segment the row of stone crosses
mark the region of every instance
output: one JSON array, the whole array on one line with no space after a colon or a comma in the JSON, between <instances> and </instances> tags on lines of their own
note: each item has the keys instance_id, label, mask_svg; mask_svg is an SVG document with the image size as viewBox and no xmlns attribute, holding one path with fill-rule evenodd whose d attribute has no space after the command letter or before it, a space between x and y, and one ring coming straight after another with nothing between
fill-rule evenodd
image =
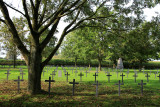
<instances>
[{"instance_id":1,"label":"row of stone crosses","mask_svg":"<svg viewBox=\"0 0 160 107\"><path fill-rule=\"evenodd\" d=\"M50 80L45 80L45 82L49 82L49 84L48 91L50 96L50 94L51 82L55 82L55 80L53 80L53 78L56 74L54 73L56 73L58 69L58 65L55 70L51 72L53 73L49 75L52 75L52 80L50 76L49 79ZM18 86L18 94L20 91L20 81L24 81L23 79L23 75L25 75L25 74L21 68L20 69L20 74L22 77L22 78L21 80L19 75L17 80L13 80L17 82ZM102 84L98 83L98 80L96 80L96 76L97 77L99 72L98 71L98 67L97 69L94 75L93 75L95 78L95 84L92 85L96 85L96 96L98 96L98 86ZM123 85L124 85L123 78L125 75L122 73L123 74L119 76L122 76L122 83L120 83L120 79L117 84L114 85L118 85L118 94L120 97L120 86ZM74 95L75 89L75 84L79 84L77 81L76 83L74 78L73 81L74 82L69 82L69 84L73 84L72 95ZM64 72L66 77L66 81L68 82L68 76L70 75L62 65L62 68ZM144 84L142 79L140 84L139 82L138 85L141 85L141 95L143 95L143 85L147 85L146 84L145 82ZM106 72L105 70L105 75L107 72L107 75L106 75L108 78L108 82L110 82L110 76L112 76L109 71L108 69ZM135 77L135 83L136 81L137 76L138 78L137 72L138 71L133 71L136 73L132 76ZM147 82L149 82L149 78L148 80L149 76L150 78L151 72L150 70L150 75L147 74L149 73L145 73L147 78ZM82 81L82 77L85 75L81 72L78 76L80 76L80 81ZM9 71L11 70L7 70L7 73L4 74L7 74L7 81L8 79L8 78L11 73ZM116 74L117 72L117 79L118 77L118 73L120 73L124 71L122 70L124 69L120 70L120 72L117 71ZM127 72L126 71L127 77L128 79L129 70L129 68ZM48 71L47 72L51 69L48 67L44 69ZM155 77L156 79L156 75L160 71L158 71L154 73L155 75ZM76 69L75 74L79 73L78 72L76 67ZM86 70L86 77L87 77L87 73L90 73ZM59 75L63 75L61 74L63 73L59 72L58 71ZM159 82L160 80L160 75L159 73L159 77L158 75L157 78L158 76L159 78ZM44 72L45 72L47 71L43 71L43 75L44 77ZM75 69L72 69L72 74L74 70ZM90 71L91 71L91 67L89 70ZM144 69L143 72L144 74ZM84 68L83 69L84 71ZM113 72L113 69L112 70Z\"/></svg>"}]
</instances>

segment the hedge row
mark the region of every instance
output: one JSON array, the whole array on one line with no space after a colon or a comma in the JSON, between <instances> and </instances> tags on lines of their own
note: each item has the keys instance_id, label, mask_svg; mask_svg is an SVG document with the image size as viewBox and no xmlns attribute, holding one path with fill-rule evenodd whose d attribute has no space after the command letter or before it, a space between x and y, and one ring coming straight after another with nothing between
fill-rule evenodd
<instances>
[{"instance_id":1,"label":"hedge row","mask_svg":"<svg viewBox=\"0 0 160 107\"><path fill-rule=\"evenodd\" d=\"M53 65L58 66L56 65L60 66L62 65L65 66L75 66L75 62L73 60L67 59L53 59L55 60L51 60L48 64L49 65ZM150 62L146 63L143 63L142 66L144 66L145 69L156 69L160 68L160 62ZM139 63L133 63L123 62L124 66L124 68L131 68L138 69L139 67ZM9 65L13 65L13 60L0 60L0 65L2 66ZM89 62L81 60L78 60L76 65L79 66L89 66ZM101 67L113 67L113 63L109 61L103 61L101 65L103 66ZM93 67L98 67L99 63L98 65L98 61L94 60L93 62L92 60L90 65ZM26 65L24 61L22 61L18 60L17 62L16 60L16 65Z\"/></svg>"}]
</instances>

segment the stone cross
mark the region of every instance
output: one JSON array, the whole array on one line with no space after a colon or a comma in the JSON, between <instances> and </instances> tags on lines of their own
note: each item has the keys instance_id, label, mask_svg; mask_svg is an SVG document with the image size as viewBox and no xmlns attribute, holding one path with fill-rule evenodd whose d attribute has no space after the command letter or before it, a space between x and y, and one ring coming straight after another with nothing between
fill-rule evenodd
<instances>
[{"instance_id":1,"label":"stone cross","mask_svg":"<svg viewBox=\"0 0 160 107\"><path fill-rule=\"evenodd\" d=\"M68 82L68 76L71 74L68 74L68 71L66 75L65 73L66 77L66 81Z\"/></svg>"},{"instance_id":2,"label":"stone cross","mask_svg":"<svg viewBox=\"0 0 160 107\"><path fill-rule=\"evenodd\" d=\"M96 97L98 97L98 86L102 84L97 83L99 82L97 80L95 84L92 85L96 85Z\"/></svg>"},{"instance_id":3,"label":"stone cross","mask_svg":"<svg viewBox=\"0 0 160 107\"><path fill-rule=\"evenodd\" d=\"M122 84L123 82L123 76L124 76L126 75L123 75L123 72L122 75L119 76L122 76Z\"/></svg>"},{"instance_id":4,"label":"stone cross","mask_svg":"<svg viewBox=\"0 0 160 107\"><path fill-rule=\"evenodd\" d=\"M145 82L144 84L142 79L140 84L139 82L138 85L141 85L141 95L143 95L143 85L147 85L146 84Z\"/></svg>"},{"instance_id":5,"label":"stone cross","mask_svg":"<svg viewBox=\"0 0 160 107\"><path fill-rule=\"evenodd\" d=\"M54 71L51 72L53 73L49 75L52 75L52 79L53 81L53 77L56 75Z\"/></svg>"},{"instance_id":6,"label":"stone cross","mask_svg":"<svg viewBox=\"0 0 160 107\"><path fill-rule=\"evenodd\" d=\"M87 72L87 69L86 72L84 73L86 73L86 77L87 77L87 73L88 73L90 72Z\"/></svg>"},{"instance_id":7,"label":"stone cross","mask_svg":"<svg viewBox=\"0 0 160 107\"><path fill-rule=\"evenodd\" d=\"M44 76L44 72L45 72L47 71L43 70L43 78Z\"/></svg>"},{"instance_id":8,"label":"stone cross","mask_svg":"<svg viewBox=\"0 0 160 107\"><path fill-rule=\"evenodd\" d=\"M150 69L150 74L151 76L151 72L152 72Z\"/></svg>"},{"instance_id":9,"label":"stone cross","mask_svg":"<svg viewBox=\"0 0 160 107\"><path fill-rule=\"evenodd\" d=\"M135 77L135 83L136 81L136 77L138 77L137 73L134 73L136 74L132 76Z\"/></svg>"},{"instance_id":10,"label":"stone cross","mask_svg":"<svg viewBox=\"0 0 160 107\"><path fill-rule=\"evenodd\" d=\"M84 74L82 74L82 72L77 76L80 76L80 81L82 81L82 76L84 76Z\"/></svg>"},{"instance_id":11,"label":"stone cross","mask_svg":"<svg viewBox=\"0 0 160 107\"><path fill-rule=\"evenodd\" d=\"M98 68L96 68L96 72L94 73L99 73L98 70Z\"/></svg>"},{"instance_id":12,"label":"stone cross","mask_svg":"<svg viewBox=\"0 0 160 107\"><path fill-rule=\"evenodd\" d=\"M66 70L65 68L63 72L64 72L64 73L65 75L67 71ZM66 78L66 75L65 76Z\"/></svg>"},{"instance_id":13,"label":"stone cross","mask_svg":"<svg viewBox=\"0 0 160 107\"><path fill-rule=\"evenodd\" d=\"M150 77L150 74L149 76L147 72L147 75L144 77L147 77L147 83L148 81L149 83L149 78L148 77Z\"/></svg>"},{"instance_id":14,"label":"stone cross","mask_svg":"<svg viewBox=\"0 0 160 107\"><path fill-rule=\"evenodd\" d=\"M7 73L4 74L7 74L7 82L8 80L9 74L12 74L8 72L11 70L7 70Z\"/></svg>"},{"instance_id":15,"label":"stone cross","mask_svg":"<svg viewBox=\"0 0 160 107\"><path fill-rule=\"evenodd\" d=\"M96 81L96 76L98 76L98 74L94 73L96 74L92 76L95 76L95 83Z\"/></svg>"},{"instance_id":16,"label":"stone cross","mask_svg":"<svg viewBox=\"0 0 160 107\"><path fill-rule=\"evenodd\" d=\"M117 84L114 85L118 85L118 93L120 97L120 85L124 85L124 83L120 83L120 79Z\"/></svg>"},{"instance_id":17,"label":"stone cross","mask_svg":"<svg viewBox=\"0 0 160 107\"><path fill-rule=\"evenodd\" d=\"M108 77L108 83L110 83L110 76L113 76L109 74L111 73L107 74L106 76Z\"/></svg>"},{"instance_id":18,"label":"stone cross","mask_svg":"<svg viewBox=\"0 0 160 107\"><path fill-rule=\"evenodd\" d=\"M73 97L74 96L75 84L79 84L77 81L76 83L74 78L73 81L74 82L69 82L69 84L73 84L72 93Z\"/></svg>"},{"instance_id":19,"label":"stone cross","mask_svg":"<svg viewBox=\"0 0 160 107\"><path fill-rule=\"evenodd\" d=\"M20 74L21 76L22 74L22 81L23 79L23 75L25 74L22 70Z\"/></svg>"},{"instance_id":20,"label":"stone cross","mask_svg":"<svg viewBox=\"0 0 160 107\"><path fill-rule=\"evenodd\" d=\"M118 73L120 72L116 71L117 75L117 79L118 77Z\"/></svg>"},{"instance_id":21,"label":"stone cross","mask_svg":"<svg viewBox=\"0 0 160 107\"><path fill-rule=\"evenodd\" d=\"M55 80L51 80L51 77L49 77L49 80L45 80L45 82L49 82L48 93L49 91L49 97L50 95L51 82L55 82Z\"/></svg>"},{"instance_id":22,"label":"stone cross","mask_svg":"<svg viewBox=\"0 0 160 107\"><path fill-rule=\"evenodd\" d=\"M159 83L160 81L160 73L159 76L156 77L159 77Z\"/></svg>"},{"instance_id":23,"label":"stone cross","mask_svg":"<svg viewBox=\"0 0 160 107\"><path fill-rule=\"evenodd\" d=\"M75 72L75 77L77 77L77 72L78 74L77 68Z\"/></svg>"},{"instance_id":24,"label":"stone cross","mask_svg":"<svg viewBox=\"0 0 160 107\"><path fill-rule=\"evenodd\" d=\"M128 78L129 70L128 68L128 71L125 73L127 74L127 78Z\"/></svg>"},{"instance_id":25,"label":"stone cross","mask_svg":"<svg viewBox=\"0 0 160 107\"><path fill-rule=\"evenodd\" d=\"M20 76L18 76L18 80L13 80L16 81L17 81L18 87L18 94L20 91L20 81L24 81L25 80L20 80Z\"/></svg>"},{"instance_id":26,"label":"stone cross","mask_svg":"<svg viewBox=\"0 0 160 107\"><path fill-rule=\"evenodd\" d=\"M155 74L155 78L156 78L157 72L153 73Z\"/></svg>"}]
</instances>

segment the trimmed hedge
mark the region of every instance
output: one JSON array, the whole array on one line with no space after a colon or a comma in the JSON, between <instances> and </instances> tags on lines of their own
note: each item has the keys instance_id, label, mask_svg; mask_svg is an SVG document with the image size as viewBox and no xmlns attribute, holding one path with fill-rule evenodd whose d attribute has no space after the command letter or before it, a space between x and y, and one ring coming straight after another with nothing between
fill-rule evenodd
<instances>
[{"instance_id":1,"label":"trimmed hedge","mask_svg":"<svg viewBox=\"0 0 160 107\"><path fill-rule=\"evenodd\" d=\"M48 64L48 65L61 66L61 65L66 66L75 66L75 65L74 61L70 59L55 59L51 60ZM153 62L151 61L147 63L143 63L142 66L144 66L145 69L156 69L160 68L160 62ZM123 65L124 63L124 68L131 68L138 69L139 67L139 63L133 63L125 62L124 60ZM13 64L13 60L7 60L1 59L0 61L0 65L3 66L7 65L12 66ZM83 60L77 60L77 64L76 65L79 66L89 66L89 63L87 61ZM113 66L113 62L109 61L103 61L101 65L103 66L101 67L108 67L112 68ZM94 60L92 60L90 65L93 67L98 67L99 63L98 65L98 61ZM16 65L26 65L24 61L18 60L16 61Z\"/></svg>"}]
</instances>

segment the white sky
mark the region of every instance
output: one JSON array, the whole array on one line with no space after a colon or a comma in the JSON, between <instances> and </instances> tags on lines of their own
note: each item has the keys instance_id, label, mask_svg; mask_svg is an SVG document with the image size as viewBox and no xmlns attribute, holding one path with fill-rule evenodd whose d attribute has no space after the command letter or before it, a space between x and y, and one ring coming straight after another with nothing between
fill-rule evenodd
<instances>
[{"instance_id":1,"label":"white sky","mask_svg":"<svg viewBox=\"0 0 160 107\"><path fill-rule=\"evenodd\" d=\"M147 21L150 21L152 17L158 15L154 12L158 12L160 15L160 5L157 5L157 6L151 9L144 9L144 15L147 17L145 17ZM11 3L13 3L13 6L18 7L20 9L22 9L21 4L21 0L3 0L7 2L8 1ZM59 34L63 31L64 27L68 24L61 21L59 25L58 24L58 29L60 33L59 33L57 34L56 35L57 38L61 37L59 36L61 35ZM19 13L16 12L10 9L9 8L9 12L11 17L15 16L19 16ZM6 55L2 55L1 50L0 48L0 57L4 57ZM1 12L0 15L1 17ZM0 46L1 48L1 43Z\"/></svg>"}]
</instances>

